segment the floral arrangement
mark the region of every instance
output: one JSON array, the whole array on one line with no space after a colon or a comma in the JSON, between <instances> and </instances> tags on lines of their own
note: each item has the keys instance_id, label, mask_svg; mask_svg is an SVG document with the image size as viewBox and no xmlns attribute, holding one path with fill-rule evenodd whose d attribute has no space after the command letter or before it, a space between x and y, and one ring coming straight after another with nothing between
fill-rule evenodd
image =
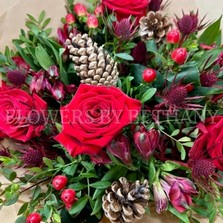
<instances>
[{"instance_id":1,"label":"floral arrangement","mask_svg":"<svg viewBox=\"0 0 223 223\"><path fill-rule=\"evenodd\" d=\"M13 40L16 50L10 50L7 46L4 53L0 53L0 71L3 75L0 90L0 148L1 174L11 182L6 186L1 184L1 207L15 204L23 193L29 191L30 200L22 205L18 212L16 223L32 223L49 222L58 223L81 222L98 222L105 216L112 223L133 222L149 212L151 203L155 205L157 214L168 211L185 223L198 222L197 214L214 222L217 215L223 215L222 181L223 161L223 80L223 48L221 44L221 18L208 24L195 12L183 13L181 17L169 18L165 12L168 2L160 0L118 1L114 0L88 1L87 5L66 0L67 15L62 19L63 27L57 29L58 37L51 37L51 28L47 28L50 21L43 11L37 19L29 14L26 24L28 31L22 30L18 39Z\"/></svg>"}]
</instances>

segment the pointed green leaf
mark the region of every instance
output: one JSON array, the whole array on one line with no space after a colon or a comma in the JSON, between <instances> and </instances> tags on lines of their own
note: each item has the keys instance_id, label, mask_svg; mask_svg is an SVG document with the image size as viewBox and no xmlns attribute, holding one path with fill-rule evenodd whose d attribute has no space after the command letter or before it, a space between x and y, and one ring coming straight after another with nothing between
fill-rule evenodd
<instances>
[{"instance_id":1,"label":"pointed green leaf","mask_svg":"<svg viewBox=\"0 0 223 223\"><path fill-rule=\"evenodd\" d=\"M216 42L219 36L221 24L221 21L222 15L219 19L214 22L203 31L205 32L203 32L198 40L198 43L202 43L207 45L211 45Z\"/></svg>"}]
</instances>

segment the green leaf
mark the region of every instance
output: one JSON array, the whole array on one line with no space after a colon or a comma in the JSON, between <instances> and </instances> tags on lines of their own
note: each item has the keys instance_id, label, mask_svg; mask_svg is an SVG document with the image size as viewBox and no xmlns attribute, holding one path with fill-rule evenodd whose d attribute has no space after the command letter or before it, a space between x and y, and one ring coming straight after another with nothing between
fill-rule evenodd
<instances>
[{"instance_id":1,"label":"green leaf","mask_svg":"<svg viewBox=\"0 0 223 223\"><path fill-rule=\"evenodd\" d=\"M156 88L151 88L147 90L142 96L140 100L141 100L141 103L145 103L146 102L154 96L157 90Z\"/></svg>"},{"instance_id":2,"label":"green leaf","mask_svg":"<svg viewBox=\"0 0 223 223\"><path fill-rule=\"evenodd\" d=\"M17 176L16 172L12 171L14 170L3 168L2 171L3 171L3 175L10 181L13 181Z\"/></svg>"},{"instance_id":3,"label":"green leaf","mask_svg":"<svg viewBox=\"0 0 223 223\"><path fill-rule=\"evenodd\" d=\"M52 206L48 205L45 204L44 207L44 211L43 209L44 213L44 214L47 219L51 217L52 215L53 210Z\"/></svg>"},{"instance_id":4,"label":"green leaf","mask_svg":"<svg viewBox=\"0 0 223 223\"><path fill-rule=\"evenodd\" d=\"M97 182L90 184L90 188L91 187L98 189L104 189L108 188L111 184L111 182L107 181L100 181L98 182Z\"/></svg>"},{"instance_id":5,"label":"green leaf","mask_svg":"<svg viewBox=\"0 0 223 223\"><path fill-rule=\"evenodd\" d=\"M4 204L4 206L9 206L16 203L18 201L19 195L17 194L13 194L11 198L7 200Z\"/></svg>"},{"instance_id":6,"label":"green leaf","mask_svg":"<svg viewBox=\"0 0 223 223\"><path fill-rule=\"evenodd\" d=\"M55 223L61 223L61 218L59 214L55 213L53 213L53 219Z\"/></svg>"},{"instance_id":7,"label":"green leaf","mask_svg":"<svg viewBox=\"0 0 223 223\"><path fill-rule=\"evenodd\" d=\"M154 163L154 159L152 158L150 159L149 168L149 182L151 186L155 180L156 175L156 171Z\"/></svg>"},{"instance_id":8,"label":"green leaf","mask_svg":"<svg viewBox=\"0 0 223 223\"><path fill-rule=\"evenodd\" d=\"M53 164L52 160L46 157L43 157L43 161L45 165L51 169L53 169Z\"/></svg>"},{"instance_id":9,"label":"green leaf","mask_svg":"<svg viewBox=\"0 0 223 223\"><path fill-rule=\"evenodd\" d=\"M182 68L182 72L178 73L177 76L174 74L170 74L169 72L167 79L170 82L178 82L189 83L193 83L193 85L200 85L200 80L199 71L197 67L196 66L190 67L186 67L186 66Z\"/></svg>"},{"instance_id":10,"label":"green leaf","mask_svg":"<svg viewBox=\"0 0 223 223\"><path fill-rule=\"evenodd\" d=\"M191 138L187 137L183 137L177 140L180 142L191 142Z\"/></svg>"},{"instance_id":11,"label":"green leaf","mask_svg":"<svg viewBox=\"0 0 223 223\"><path fill-rule=\"evenodd\" d=\"M170 172L171 171L178 169L181 165L172 161L167 161L161 165L161 169L164 171Z\"/></svg>"},{"instance_id":12,"label":"green leaf","mask_svg":"<svg viewBox=\"0 0 223 223\"><path fill-rule=\"evenodd\" d=\"M35 52L36 58L39 63L43 69L48 70L53 64L54 66L54 64L51 58L48 54L48 53L45 48L42 48L44 47L40 45L36 47Z\"/></svg>"},{"instance_id":13,"label":"green leaf","mask_svg":"<svg viewBox=\"0 0 223 223\"><path fill-rule=\"evenodd\" d=\"M133 83L137 85L140 85L142 82L142 75L143 71L147 68L146 67L140 64L133 64L132 66L131 64L131 68L130 66L132 75L134 78Z\"/></svg>"},{"instance_id":14,"label":"green leaf","mask_svg":"<svg viewBox=\"0 0 223 223\"><path fill-rule=\"evenodd\" d=\"M21 216L18 218L17 219L15 222L16 223L22 223L26 222L26 217L25 216Z\"/></svg>"},{"instance_id":15,"label":"green leaf","mask_svg":"<svg viewBox=\"0 0 223 223\"><path fill-rule=\"evenodd\" d=\"M154 40L148 40L150 41L146 41L146 46L147 52L157 52L158 51L157 46Z\"/></svg>"},{"instance_id":16,"label":"green leaf","mask_svg":"<svg viewBox=\"0 0 223 223\"><path fill-rule=\"evenodd\" d=\"M119 53L115 54L116 57L129 61L134 61L134 58L130 55L126 53Z\"/></svg>"},{"instance_id":17,"label":"green leaf","mask_svg":"<svg viewBox=\"0 0 223 223\"><path fill-rule=\"evenodd\" d=\"M91 215L95 215L96 214L101 210L102 206L102 199L100 198L101 199L97 199L94 205L93 211L92 211Z\"/></svg>"},{"instance_id":18,"label":"green leaf","mask_svg":"<svg viewBox=\"0 0 223 223\"><path fill-rule=\"evenodd\" d=\"M40 14L38 18L38 22L39 24L44 20L45 16L45 11L43 10Z\"/></svg>"},{"instance_id":19,"label":"green leaf","mask_svg":"<svg viewBox=\"0 0 223 223\"><path fill-rule=\"evenodd\" d=\"M198 43L202 43L207 45L211 45L216 42L216 41L219 36L219 34L221 26L221 21L222 15L219 19L214 22L204 30L204 31L201 35L198 40Z\"/></svg>"},{"instance_id":20,"label":"green leaf","mask_svg":"<svg viewBox=\"0 0 223 223\"><path fill-rule=\"evenodd\" d=\"M45 29L48 24L50 23L51 19L49 18L47 18L43 23L41 27L41 29Z\"/></svg>"},{"instance_id":21,"label":"green leaf","mask_svg":"<svg viewBox=\"0 0 223 223\"><path fill-rule=\"evenodd\" d=\"M190 223L190 221L188 217L187 213L183 212L183 213L178 212L177 210L170 205L169 204L168 210L174 215L179 218L182 222L186 223Z\"/></svg>"},{"instance_id":22,"label":"green leaf","mask_svg":"<svg viewBox=\"0 0 223 223\"><path fill-rule=\"evenodd\" d=\"M69 188L71 188L75 190L76 191L80 191L88 187L87 186L86 184L83 184L79 182L72 184L69 185Z\"/></svg>"},{"instance_id":23,"label":"green leaf","mask_svg":"<svg viewBox=\"0 0 223 223\"><path fill-rule=\"evenodd\" d=\"M186 152L183 145L181 143L177 142L176 141L176 145L178 150L181 154L181 160L185 160L186 156Z\"/></svg>"},{"instance_id":24,"label":"green leaf","mask_svg":"<svg viewBox=\"0 0 223 223\"><path fill-rule=\"evenodd\" d=\"M88 197L86 196L85 196L81 198L76 202L75 203L70 210L69 213L72 215L79 213L86 205L88 201Z\"/></svg>"},{"instance_id":25,"label":"green leaf","mask_svg":"<svg viewBox=\"0 0 223 223\"><path fill-rule=\"evenodd\" d=\"M18 212L18 215L20 215L24 213L27 209L29 205L29 202L27 202L23 204L20 208Z\"/></svg>"},{"instance_id":26,"label":"green leaf","mask_svg":"<svg viewBox=\"0 0 223 223\"><path fill-rule=\"evenodd\" d=\"M27 13L27 17L32 21L35 23L39 23L38 22L32 15L28 14Z\"/></svg>"},{"instance_id":27,"label":"green leaf","mask_svg":"<svg viewBox=\"0 0 223 223\"><path fill-rule=\"evenodd\" d=\"M34 190L32 197L33 200L37 199L41 192L41 187L37 185Z\"/></svg>"}]
</instances>

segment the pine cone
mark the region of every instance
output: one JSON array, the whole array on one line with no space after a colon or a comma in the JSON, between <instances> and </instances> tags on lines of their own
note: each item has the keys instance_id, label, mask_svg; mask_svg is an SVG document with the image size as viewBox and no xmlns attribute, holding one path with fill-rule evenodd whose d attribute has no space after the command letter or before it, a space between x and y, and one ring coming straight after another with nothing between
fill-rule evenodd
<instances>
[{"instance_id":1,"label":"pine cone","mask_svg":"<svg viewBox=\"0 0 223 223\"><path fill-rule=\"evenodd\" d=\"M71 35L71 40L67 39L66 43L69 50L70 56L74 63L74 67L78 75L81 79L81 83L84 83L94 85L102 85L111 86L111 85L115 86L118 80L117 64L111 57L104 49L103 46L99 47L98 48L97 43L93 43L92 39L86 34L81 35L80 33L75 36Z\"/></svg>"},{"instance_id":2,"label":"pine cone","mask_svg":"<svg viewBox=\"0 0 223 223\"><path fill-rule=\"evenodd\" d=\"M149 187L147 179L142 184L138 181L132 183L128 182L126 178L122 177L117 181L113 182L111 186L106 190L105 194L102 198L103 202L102 206L106 217L113 223L123 223L132 222L136 219L141 219L145 212L145 208L148 204L149 196Z\"/></svg>"},{"instance_id":3,"label":"pine cone","mask_svg":"<svg viewBox=\"0 0 223 223\"><path fill-rule=\"evenodd\" d=\"M149 40L154 38L156 43L158 43L162 41L165 38L166 34L171 26L172 25L167 17L167 16L164 15L163 16L161 11L156 11L158 12L149 11L151 12L148 12L147 16L142 17L139 22L140 24L139 34L142 38L143 41Z\"/></svg>"}]
</instances>

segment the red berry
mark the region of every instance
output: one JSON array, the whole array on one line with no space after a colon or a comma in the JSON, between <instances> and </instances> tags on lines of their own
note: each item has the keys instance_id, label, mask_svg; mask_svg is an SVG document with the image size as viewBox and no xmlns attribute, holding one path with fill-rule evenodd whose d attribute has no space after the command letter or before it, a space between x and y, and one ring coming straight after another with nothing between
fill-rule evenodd
<instances>
[{"instance_id":1,"label":"red berry","mask_svg":"<svg viewBox=\"0 0 223 223\"><path fill-rule=\"evenodd\" d=\"M66 15L65 19L67 24L70 25L74 23L75 22L75 18L73 14L71 13L70 13Z\"/></svg>"},{"instance_id":2,"label":"red berry","mask_svg":"<svg viewBox=\"0 0 223 223\"><path fill-rule=\"evenodd\" d=\"M94 15L89 15L87 19L86 25L87 23L88 28L97 28L98 26L98 20L96 16Z\"/></svg>"},{"instance_id":3,"label":"red berry","mask_svg":"<svg viewBox=\"0 0 223 223\"><path fill-rule=\"evenodd\" d=\"M72 189L65 189L61 194L61 198L64 203L67 204L71 204L76 201L76 192Z\"/></svg>"},{"instance_id":4,"label":"red berry","mask_svg":"<svg viewBox=\"0 0 223 223\"><path fill-rule=\"evenodd\" d=\"M184 62L185 62L187 58L187 53L188 55L186 48L178 48L174 50L173 50L171 54L171 57L173 61L174 61L178 64L184 64Z\"/></svg>"},{"instance_id":5,"label":"red berry","mask_svg":"<svg viewBox=\"0 0 223 223\"><path fill-rule=\"evenodd\" d=\"M185 86L187 90L187 92L191 92L194 88L195 87L191 84L188 84Z\"/></svg>"},{"instance_id":6,"label":"red berry","mask_svg":"<svg viewBox=\"0 0 223 223\"><path fill-rule=\"evenodd\" d=\"M175 44L179 42L180 38L180 32L176 29L172 29L174 30L170 30L167 34L167 35L166 39L168 43L172 43Z\"/></svg>"},{"instance_id":7,"label":"red berry","mask_svg":"<svg viewBox=\"0 0 223 223\"><path fill-rule=\"evenodd\" d=\"M39 213L35 212L34 212L30 214L29 214L26 219L26 223L40 223L41 221L41 215Z\"/></svg>"},{"instance_id":8,"label":"red berry","mask_svg":"<svg viewBox=\"0 0 223 223\"><path fill-rule=\"evenodd\" d=\"M60 175L58 175L54 177L52 181L52 183L53 187L57 190L61 190L64 189L67 184L68 181L66 176Z\"/></svg>"},{"instance_id":9,"label":"red berry","mask_svg":"<svg viewBox=\"0 0 223 223\"><path fill-rule=\"evenodd\" d=\"M154 69L148 68L144 70L142 76L142 78L146 83L150 83L154 81L156 77L156 71Z\"/></svg>"},{"instance_id":10,"label":"red berry","mask_svg":"<svg viewBox=\"0 0 223 223\"><path fill-rule=\"evenodd\" d=\"M78 16L86 16L87 14L87 9L85 5L80 3L78 3L74 5L74 11L77 15Z\"/></svg>"}]
</instances>

